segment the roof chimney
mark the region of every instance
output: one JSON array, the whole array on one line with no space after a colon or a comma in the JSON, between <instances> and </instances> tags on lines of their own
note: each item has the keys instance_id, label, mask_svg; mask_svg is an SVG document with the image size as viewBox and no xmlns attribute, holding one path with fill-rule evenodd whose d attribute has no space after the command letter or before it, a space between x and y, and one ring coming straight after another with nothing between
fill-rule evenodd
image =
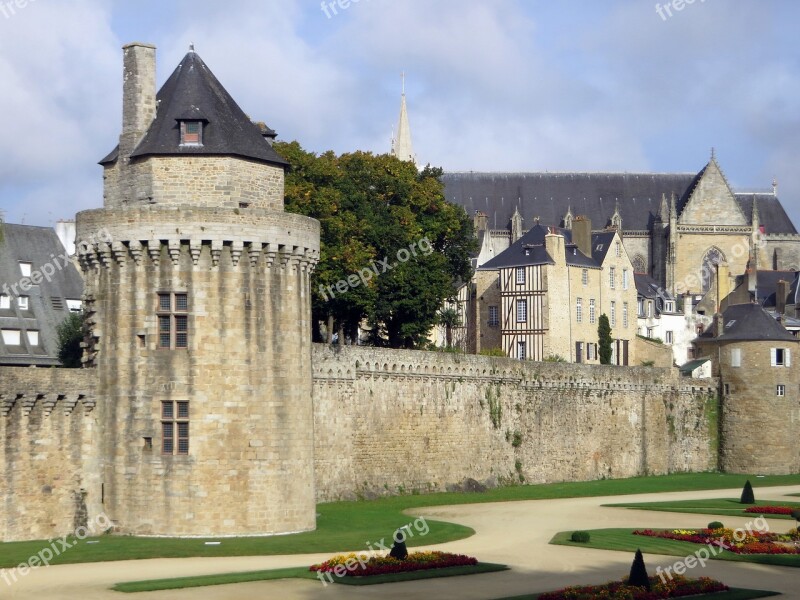
<instances>
[{"instance_id":1,"label":"roof chimney","mask_svg":"<svg viewBox=\"0 0 800 600\"><path fill-rule=\"evenodd\" d=\"M156 47L149 44L135 42L123 46L123 115L122 132L120 138L120 157L126 159L132 153L143 137L156 116Z\"/></svg>"},{"instance_id":2,"label":"roof chimney","mask_svg":"<svg viewBox=\"0 0 800 600\"><path fill-rule=\"evenodd\" d=\"M565 242L564 237L555 230L550 229L545 237L545 248L547 252L554 261L556 265L566 265Z\"/></svg>"},{"instance_id":3,"label":"roof chimney","mask_svg":"<svg viewBox=\"0 0 800 600\"><path fill-rule=\"evenodd\" d=\"M591 238L591 231L592 233L591 221L587 216L579 215L572 221L572 240L581 252L588 257L592 257Z\"/></svg>"},{"instance_id":4,"label":"roof chimney","mask_svg":"<svg viewBox=\"0 0 800 600\"><path fill-rule=\"evenodd\" d=\"M488 229L488 217L485 213L476 210L473 219L475 233L477 234Z\"/></svg>"},{"instance_id":5,"label":"roof chimney","mask_svg":"<svg viewBox=\"0 0 800 600\"><path fill-rule=\"evenodd\" d=\"M787 297L788 299L790 283L781 279L777 284L776 289L776 311L782 316L786 311Z\"/></svg>"},{"instance_id":6,"label":"roof chimney","mask_svg":"<svg viewBox=\"0 0 800 600\"><path fill-rule=\"evenodd\" d=\"M714 315L714 337L721 337L724 333L724 318L722 312L716 312Z\"/></svg>"}]
</instances>

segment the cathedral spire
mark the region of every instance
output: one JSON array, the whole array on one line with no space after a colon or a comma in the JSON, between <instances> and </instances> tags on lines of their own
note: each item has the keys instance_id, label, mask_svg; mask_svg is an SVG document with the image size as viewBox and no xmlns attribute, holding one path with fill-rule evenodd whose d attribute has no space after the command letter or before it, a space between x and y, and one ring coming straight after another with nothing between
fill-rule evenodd
<instances>
[{"instance_id":1,"label":"cathedral spire","mask_svg":"<svg viewBox=\"0 0 800 600\"><path fill-rule=\"evenodd\" d=\"M410 128L407 111L405 92L405 74L401 73L402 83L401 107L397 131L397 137L393 141L391 150L391 154L401 160L416 163L416 158L413 151Z\"/></svg>"}]
</instances>

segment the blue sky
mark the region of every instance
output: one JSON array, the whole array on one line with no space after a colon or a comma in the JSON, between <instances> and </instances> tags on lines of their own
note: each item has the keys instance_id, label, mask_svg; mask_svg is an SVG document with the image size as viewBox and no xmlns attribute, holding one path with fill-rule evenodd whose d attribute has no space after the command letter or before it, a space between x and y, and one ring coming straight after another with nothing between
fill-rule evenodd
<instances>
[{"instance_id":1,"label":"blue sky","mask_svg":"<svg viewBox=\"0 0 800 600\"><path fill-rule=\"evenodd\" d=\"M731 184L738 189L767 189L777 177L780 197L795 223L800 225L800 47L793 29L800 20L800 4L792 0L697 0L676 11L675 1L661 2L663 18L650 0L479 0L363 0L323 11L319 1L265 0L210 1L0 0L0 205L7 221L46 225L102 204L102 171L96 163L116 144L121 120L121 45L134 40L158 45L159 83L165 81L191 43L250 117L268 122L284 140L296 139L309 150L386 152L399 107L400 71L405 71L412 134L418 160L451 170L697 172L706 164L712 145Z\"/></svg>"}]
</instances>

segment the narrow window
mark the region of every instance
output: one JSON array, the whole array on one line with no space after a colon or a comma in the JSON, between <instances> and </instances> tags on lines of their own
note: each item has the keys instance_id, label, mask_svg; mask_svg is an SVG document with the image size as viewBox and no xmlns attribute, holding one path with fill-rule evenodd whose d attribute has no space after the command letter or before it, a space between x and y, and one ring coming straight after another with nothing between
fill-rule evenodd
<instances>
[{"instance_id":1,"label":"narrow window","mask_svg":"<svg viewBox=\"0 0 800 600\"><path fill-rule=\"evenodd\" d=\"M498 306L492 305L488 307L489 314L489 318L488 322L489 326L493 327L497 327L499 324L499 315Z\"/></svg>"},{"instance_id":2,"label":"narrow window","mask_svg":"<svg viewBox=\"0 0 800 600\"><path fill-rule=\"evenodd\" d=\"M730 385L726 383L725 385L724 383L724 393L725 395L729 395L730 393Z\"/></svg>"},{"instance_id":3,"label":"narrow window","mask_svg":"<svg viewBox=\"0 0 800 600\"><path fill-rule=\"evenodd\" d=\"M629 287L629 280L628 271L627 269L623 269L622 277L623 289L628 291Z\"/></svg>"},{"instance_id":4,"label":"narrow window","mask_svg":"<svg viewBox=\"0 0 800 600\"><path fill-rule=\"evenodd\" d=\"M785 395L785 385L781 384L778 384L776 388L776 395L780 397L786 396Z\"/></svg>"},{"instance_id":5,"label":"narrow window","mask_svg":"<svg viewBox=\"0 0 800 600\"><path fill-rule=\"evenodd\" d=\"M583 287L588 285L588 269L583 269L582 272L582 283Z\"/></svg>"},{"instance_id":6,"label":"narrow window","mask_svg":"<svg viewBox=\"0 0 800 600\"><path fill-rule=\"evenodd\" d=\"M620 257L621 255L621 246L620 242L616 242L615 247L615 252L617 257Z\"/></svg>"},{"instance_id":7,"label":"narrow window","mask_svg":"<svg viewBox=\"0 0 800 600\"><path fill-rule=\"evenodd\" d=\"M737 348L733 348L731 351L731 367L741 367L741 349Z\"/></svg>"},{"instance_id":8,"label":"narrow window","mask_svg":"<svg viewBox=\"0 0 800 600\"><path fill-rule=\"evenodd\" d=\"M525 360L526 358L526 342L522 341L518 341L520 342L517 342L517 358L520 360Z\"/></svg>"},{"instance_id":9,"label":"narrow window","mask_svg":"<svg viewBox=\"0 0 800 600\"><path fill-rule=\"evenodd\" d=\"M616 325L616 303L615 301L611 301L610 310L610 325L613 327L617 326Z\"/></svg>"},{"instance_id":10,"label":"narrow window","mask_svg":"<svg viewBox=\"0 0 800 600\"><path fill-rule=\"evenodd\" d=\"M28 330L27 335L28 341L31 346L39 346L39 331L32 330Z\"/></svg>"},{"instance_id":11,"label":"narrow window","mask_svg":"<svg viewBox=\"0 0 800 600\"><path fill-rule=\"evenodd\" d=\"M516 306L517 318L517 323L523 323L527 321L527 300L517 300Z\"/></svg>"},{"instance_id":12,"label":"narrow window","mask_svg":"<svg viewBox=\"0 0 800 600\"><path fill-rule=\"evenodd\" d=\"M576 319L577 323L582 323L582 298L577 298L576 301Z\"/></svg>"},{"instance_id":13,"label":"narrow window","mask_svg":"<svg viewBox=\"0 0 800 600\"><path fill-rule=\"evenodd\" d=\"M594 299L590 299L589 302L589 319L591 324L594 324L596 322L596 318L595 301Z\"/></svg>"},{"instance_id":14,"label":"narrow window","mask_svg":"<svg viewBox=\"0 0 800 600\"><path fill-rule=\"evenodd\" d=\"M189 452L189 401L162 401L161 406L162 441L162 453L169 455L177 454L186 456Z\"/></svg>"},{"instance_id":15,"label":"narrow window","mask_svg":"<svg viewBox=\"0 0 800 600\"><path fill-rule=\"evenodd\" d=\"M158 294L158 337L159 348L170 349L177 349L188 348L188 295L184 293L163 292Z\"/></svg>"},{"instance_id":16,"label":"narrow window","mask_svg":"<svg viewBox=\"0 0 800 600\"><path fill-rule=\"evenodd\" d=\"M666 331L665 334L665 340L664 340L666 344L673 344L673 331Z\"/></svg>"},{"instance_id":17,"label":"narrow window","mask_svg":"<svg viewBox=\"0 0 800 600\"><path fill-rule=\"evenodd\" d=\"M637 302L638 306L638 315L641 319L645 317L645 300L641 298L639 298Z\"/></svg>"},{"instance_id":18,"label":"narrow window","mask_svg":"<svg viewBox=\"0 0 800 600\"><path fill-rule=\"evenodd\" d=\"M517 267L516 270L516 284L519 285L524 285L526 280L525 273L525 268L523 267Z\"/></svg>"},{"instance_id":19,"label":"narrow window","mask_svg":"<svg viewBox=\"0 0 800 600\"><path fill-rule=\"evenodd\" d=\"M30 277L32 270L32 263L28 262L20 262L19 264L21 273L23 277Z\"/></svg>"},{"instance_id":20,"label":"narrow window","mask_svg":"<svg viewBox=\"0 0 800 600\"><path fill-rule=\"evenodd\" d=\"M29 308L29 297L25 296L19 296L17 300L17 304L19 309L23 311L27 311Z\"/></svg>"},{"instance_id":21,"label":"narrow window","mask_svg":"<svg viewBox=\"0 0 800 600\"><path fill-rule=\"evenodd\" d=\"M615 268L610 266L609 271L609 285L611 289L615 289Z\"/></svg>"},{"instance_id":22,"label":"narrow window","mask_svg":"<svg viewBox=\"0 0 800 600\"><path fill-rule=\"evenodd\" d=\"M771 366L784 366L785 362L786 354L784 348L772 348L771 351Z\"/></svg>"},{"instance_id":23,"label":"narrow window","mask_svg":"<svg viewBox=\"0 0 800 600\"><path fill-rule=\"evenodd\" d=\"M628 303L624 301L623 306L623 325L624 329L629 327L629 320Z\"/></svg>"}]
</instances>

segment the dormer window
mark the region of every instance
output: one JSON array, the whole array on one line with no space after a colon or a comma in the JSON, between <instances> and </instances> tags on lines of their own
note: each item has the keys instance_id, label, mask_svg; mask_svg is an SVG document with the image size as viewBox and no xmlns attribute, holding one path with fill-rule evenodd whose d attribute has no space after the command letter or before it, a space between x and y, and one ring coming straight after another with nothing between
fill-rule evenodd
<instances>
[{"instance_id":1,"label":"dormer window","mask_svg":"<svg viewBox=\"0 0 800 600\"><path fill-rule=\"evenodd\" d=\"M198 120L180 121L181 145L198 146L202 145L203 122Z\"/></svg>"}]
</instances>

